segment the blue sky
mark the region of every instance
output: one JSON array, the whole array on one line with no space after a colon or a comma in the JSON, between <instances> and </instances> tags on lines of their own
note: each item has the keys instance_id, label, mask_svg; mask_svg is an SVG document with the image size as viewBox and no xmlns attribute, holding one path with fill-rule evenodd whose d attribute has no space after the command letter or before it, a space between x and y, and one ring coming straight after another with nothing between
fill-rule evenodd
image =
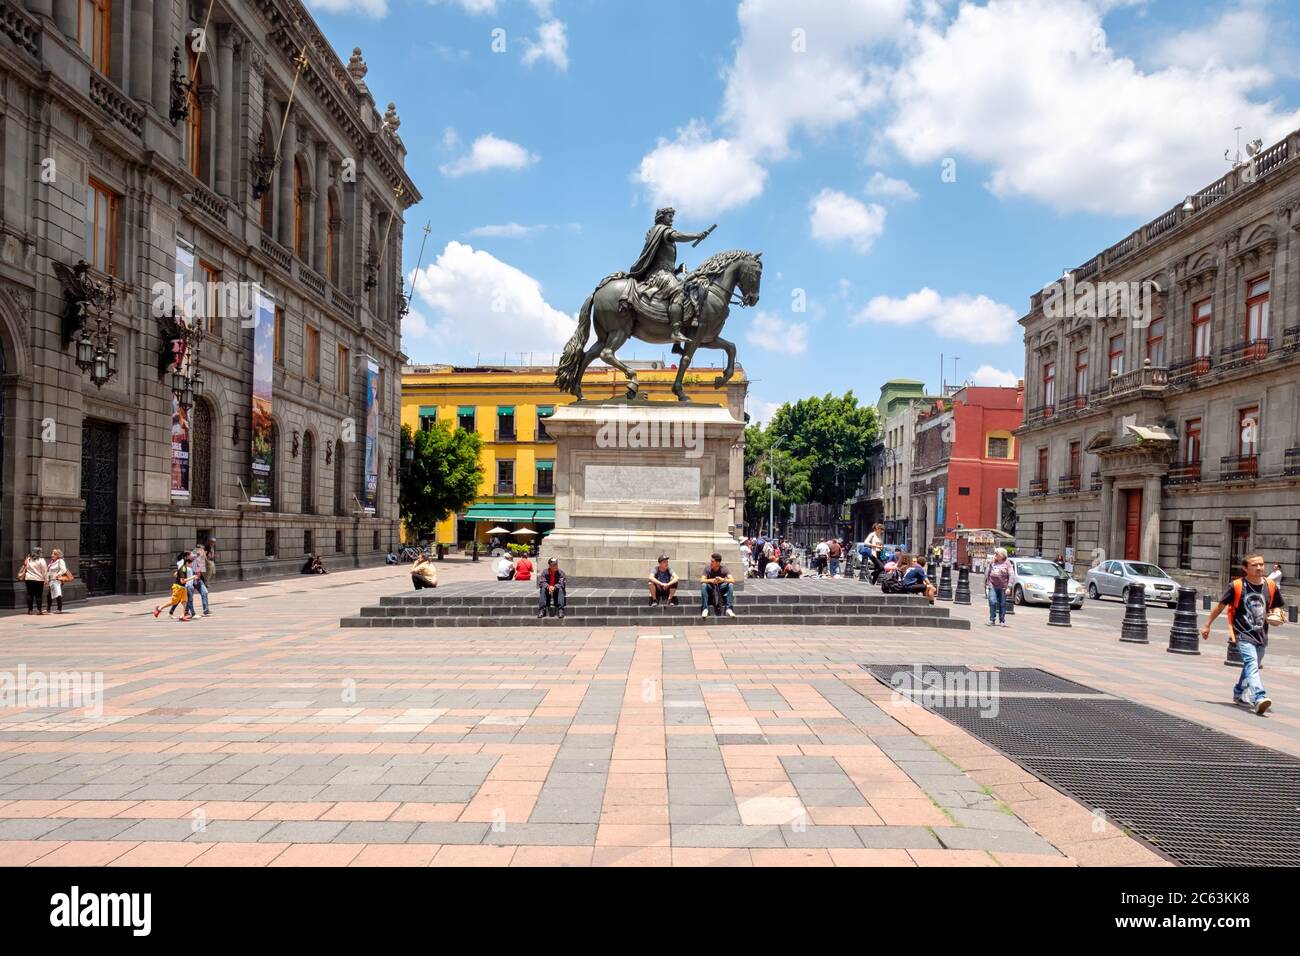
<instances>
[{"instance_id":1,"label":"blue sky","mask_svg":"<svg viewBox=\"0 0 1300 956\"><path fill-rule=\"evenodd\" d=\"M404 255L408 277L414 272L426 221L432 225L411 314L404 325L404 348L413 362L549 361L571 331L576 311L599 279L634 262L658 204L675 205L679 229L719 228L703 245L679 254L692 267L713 252L736 247L764 252L763 300L757 310L733 310L727 327L751 380L750 413L762 421L780 401L849 388L872 402L885 379L911 376L937 386L942 352L948 377L990 384L1013 382L1024 366L1018 319L1031 293L1229 170L1222 154L1240 138L1271 143L1300 125L1296 8L1283 0L1195 3L1188 0L998 0L970 4L924 0L306 0L343 59L360 45L378 105L396 101L410 171L425 198L408 216ZM657 358L663 349L632 343L623 356Z\"/></svg>"}]
</instances>

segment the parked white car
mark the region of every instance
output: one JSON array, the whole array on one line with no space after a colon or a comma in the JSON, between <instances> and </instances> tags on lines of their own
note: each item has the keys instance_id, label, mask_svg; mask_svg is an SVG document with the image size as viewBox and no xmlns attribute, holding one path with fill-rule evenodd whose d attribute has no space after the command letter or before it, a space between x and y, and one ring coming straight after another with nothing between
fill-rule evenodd
<instances>
[{"instance_id":1,"label":"parked white car","mask_svg":"<svg viewBox=\"0 0 1300 956\"><path fill-rule=\"evenodd\" d=\"M1105 596L1115 596L1127 603L1127 592L1132 586L1144 589L1146 603L1162 603L1171 608L1177 608L1178 583L1158 566L1143 562L1108 560L1089 570L1087 577L1087 591L1090 598L1098 600Z\"/></svg>"},{"instance_id":2,"label":"parked white car","mask_svg":"<svg viewBox=\"0 0 1300 956\"><path fill-rule=\"evenodd\" d=\"M1050 605L1057 578L1068 579L1068 591L1072 608L1080 609L1084 602L1084 589L1079 583L1068 576L1067 572L1045 558L1011 557L1015 572L1015 581L1012 600L1018 605L1035 604Z\"/></svg>"}]
</instances>

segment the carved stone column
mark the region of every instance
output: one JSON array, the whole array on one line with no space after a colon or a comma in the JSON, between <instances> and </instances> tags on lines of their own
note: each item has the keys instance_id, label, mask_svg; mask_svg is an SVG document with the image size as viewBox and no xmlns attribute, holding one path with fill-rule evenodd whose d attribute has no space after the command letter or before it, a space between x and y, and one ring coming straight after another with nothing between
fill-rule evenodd
<instances>
[{"instance_id":1,"label":"carved stone column","mask_svg":"<svg viewBox=\"0 0 1300 956\"><path fill-rule=\"evenodd\" d=\"M294 172L298 146L298 134L297 123L291 116L284 131L279 172L280 177L278 199L278 239L281 244L292 250L294 246L294 215L295 205Z\"/></svg>"},{"instance_id":2,"label":"carved stone column","mask_svg":"<svg viewBox=\"0 0 1300 956\"><path fill-rule=\"evenodd\" d=\"M149 54L158 59L157 67L152 70L152 101L155 108L164 117L168 115L170 104L170 79L169 68L170 58L177 43L172 31L172 0L153 0L152 33L152 49ZM149 0L140 0L142 5Z\"/></svg>"},{"instance_id":3,"label":"carved stone column","mask_svg":"<svg viewBox=\"0 0 1300 956\"><path fill-rule=\"evenodd\" d=\"M138 101L150 103L153 93L153 74L156 56L153 47L153 25L154 13L152 0L134 0L131 10L131 43L130 95ZM160 58L156 66L160 69L164 68L164 61Z\"/></svg>"},{"instance_id":4,"label":"carved stone column","mask_svg":"<svg viewBox=\"0 0 1300 956\"><path fill-rule=\"evenodd\" d=\"M328 193L329 187L329 157L327 144L322 141L317 143L314 180L316 191L316 207L314 215L314 252L313 265L316 270L328 279L329 275L329 264L327 260L329 247L328 236L330 221Z\"/></svg>"},{"instance_id":5,"label":"carved stone column","mask_svg":"<svg viewBox=\"0 0 1300 956\"><path fill-rule=\"evenodd\" d=\"M1107 560L1117 556L1114 549L1113 532L1115 521L1115 499L1114 478L1109 476L1103 476L1100 503L1098 541L1098 547L1102 552L1102 559Z\"/></svg>"},{"instance_id":6,"label":"carved stone column","mask_svg":"<svg viewBox=\"0 0 1300 956\"><path fill-rule=\"evenodd\" d=\"M29 11L35 15L53 19L54 15L54 7L53 0L25 0L24 6Z\"/></svg>"},{"instance_id":7,"label":"carved stone column","mask_svg":"<svg viewBox=\"0 0 1300 956\"><path fill-rule=\"evenodd\" d=\"M1159 476L1146 478L1143 493L1142 528L1140 554L1141 560L1148 563L1159 565L1160 523L1161 513L1162 483Z\"/></svg>"},{"instance_id":8,"label":"carved stone column","mask_svg":"<svg viewBox=\"0 0 1300 956\"><path fill-rule=\"evenodd\" d=\"M75 42L77 38L78 17L77 12L77 0L54 0L53 9L53 17L58 27L64 34Z\"/></svg>"},{"instance_id":9,"label":"carved stone column","mask_svg":"<svg viewBox=\"0 0 1300 956\"><path fill-rule=\"evenodd\" d=\"M214 139L216 144L215 187L219 194L233 198L233 151L238 139L235 123L235 106L238 84L234 73L233 58L233 36L231 27L222 25L217 29L217 64L218 116Z\"/></svg>"}]
</instances>

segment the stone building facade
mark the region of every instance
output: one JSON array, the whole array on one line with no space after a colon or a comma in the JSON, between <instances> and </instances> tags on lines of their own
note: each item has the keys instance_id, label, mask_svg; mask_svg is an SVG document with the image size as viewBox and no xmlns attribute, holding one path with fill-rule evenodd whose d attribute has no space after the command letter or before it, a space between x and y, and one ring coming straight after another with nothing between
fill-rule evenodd
<instances>
[{"instance_id":1,"label":"stone building facade","mask_svg":"<svg viewBox=\"0 0 1300 956\"><path fill-rule=\"evenodd\" d=\"M0 103L4 189L0 234L0 567L15 569L30 546L62 549L75 576L66 596L157 591L165 586L176 552L210 536L217 540L216 582L296 571L306 552L320 553L330 567L380 561L399 538L396 499L399 434L401 251L404 212L420 198L407 173L395 109L381 116L367 87L359 50L345 67L299 0L117 0L0 0ZM205 338L176 352L178 373L201 372L202 392L178 411L166 351L178 334L169 326L175 288L192 281L199 295L179 307ZM116 374L98 386L78 365L78 323L114 337ZM83 259L101 289L112 276L117 299L86 303L67 275ZM255 366L271 384L270 427L258 430L258 474L253 463ZM0 606L16 601L12 569L0 590ZM273 354L255 364L255 339Z\"/></svg>"},{"instance_id":2,"label":"stone building facade","mask_svg":"<svg viewBox=\"0 0 1300 956\"><path fill-rule=\"evenodd\" d=\"M1031 298L1030 310L1023 318L1028 405L1021 441L1017 549L1052 556L1073 547L1078 578L1103 557L1155 562L1184 584L1212 591L1226 585L1243 554L1258 550L1292 577L1300 573L1300 242L1300 131L1251 158Z\"/></svg>"}]
</instances>

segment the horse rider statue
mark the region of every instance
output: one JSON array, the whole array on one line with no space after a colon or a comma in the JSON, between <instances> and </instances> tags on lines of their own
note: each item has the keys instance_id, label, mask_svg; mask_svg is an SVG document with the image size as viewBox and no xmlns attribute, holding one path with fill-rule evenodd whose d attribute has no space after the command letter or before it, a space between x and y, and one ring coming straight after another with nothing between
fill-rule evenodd
<instances>
[{"instance_id":1,"label":"horse rider statue","mask_svg":"<svg viewBox=\"0 0 1300 956\"><path fill-rule=\"evenodd\" d=\"M690 341L684 331L683 289L679 273L681 269L677 264L677 245L679 241L692 242L696 247L715 230L716 224L701 233L684 233L673 228L675 211L671 206L657 210L654 224L647 233L642 253L626 274L639 284L639 292L648 299L660 299L665 303L669 318L671 339L676 345L675 351L682 351Z\"/></svg>"}]
</instances>

